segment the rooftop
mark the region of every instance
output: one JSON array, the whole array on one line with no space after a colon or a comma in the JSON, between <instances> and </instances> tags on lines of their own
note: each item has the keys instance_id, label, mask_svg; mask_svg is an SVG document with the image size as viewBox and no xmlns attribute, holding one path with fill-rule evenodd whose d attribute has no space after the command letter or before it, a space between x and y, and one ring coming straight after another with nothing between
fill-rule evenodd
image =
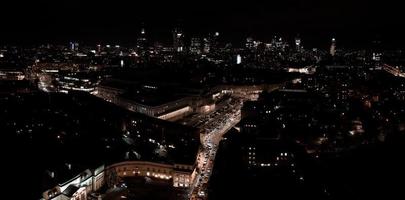
<instances>
[{"instance_id":1,"label":"rooftop","mask_svg":"<svg viewBox=\"0 0 405 200\"><path fill-rule=\"evenodd\" d=\"M153 83L151 82L142 84L137 82L109 79L111 80L103 81L100 85L110 87L112 88L121 89L125 91L122 97L140 104L150 106L158 106L167 103L171 102L187 97L187 94L184 93L167 85L162 84L158 83Z\"/></svg>"}]
</instances>

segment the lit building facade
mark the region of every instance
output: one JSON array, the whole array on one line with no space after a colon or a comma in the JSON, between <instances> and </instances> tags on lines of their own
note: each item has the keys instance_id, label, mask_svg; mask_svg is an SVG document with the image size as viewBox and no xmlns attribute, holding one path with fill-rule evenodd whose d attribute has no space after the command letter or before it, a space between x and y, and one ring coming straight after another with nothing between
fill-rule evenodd
<instances>
[{"instance_id":1,"label":"lit building facade","mask_svg":"<svg viewBox=\"0 0 405 200\"><path fill-rule=\"evenodd\" d=\"M135 176L144 177L148 177L162 180L166 180L172 183L173 187L189 187L192 182L195 173L193 165L173 164L174 165L140 161L127 161L114 164L107 167L105 171L108 186L111 187L121 182L122 178L129 177L137 177Z\"/></svg>"},{"instance_id":2,"label":"lit building facade","mask_svg":"<svg viewBox=\"0 0 405 200\"><path fill-rule=\"evenodd\" d=\"M125 90L104 86L98 86L97 89L96 96L97 96L107 101L132 111L141 113L149 116L158 118L166 120L175 120L189 114L194 111L193 104L194 100L193 97L185 97L181 98L158 105L153 106L139 103L129 99L122 96L125 92Z\"/></svg>"},{"instance_id":3,"label":"lit building facade","mask_svg":"<svg viewBox=\"0 0 405 200\"><path fill-rule=\"evenodd\" d=\"M113 164L106 167L103 165L93 170L88 169L66 182L58 185L42 193L42 199L47 200L87 200L91 194L97 191L102 187L106 185L108 188L112 188L123 182L123 178L130 177L147 177L158 180L165 180L172 183L172 187L189 188L194 179L196 172L193 165L175 164L164 164L142 161L126 161Z\"/></svg>"},{"instance_id":4,"label":"lit building facade","mask_svg":"<svg viewBox=\"0 0 405 200\"><path fill-rule=\"evenodd\" d=\"M101 166L93 170L88 169L79 174L71 179L52 188L42 193L42 199L48 200L87 200L89 194L100 189L105 183L105 177L104 166ZM51 177L52 177L54 172L51 172Z\"/></svg>"},{"instance_id":5,"label":"lit building facade","mask_svg":"<svg viewBox=\"0 0 405 200\"><path fill-rule=\"evenodd\" d=\"M25 79L25 75L23 71L22 70L12 69L0 69L0 80L23 80Z\"/></svg>"}]
</instances>

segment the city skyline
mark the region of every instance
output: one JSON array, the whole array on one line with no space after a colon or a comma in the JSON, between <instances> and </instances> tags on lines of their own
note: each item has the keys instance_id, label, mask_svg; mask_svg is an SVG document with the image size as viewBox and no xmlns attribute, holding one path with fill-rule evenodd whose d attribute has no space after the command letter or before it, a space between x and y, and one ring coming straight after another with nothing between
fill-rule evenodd
<instances>
[{"instance_id":1,"label":"city skyline","mask_svg":"<svg viewBox=\"0 0 405 200\"><path fill-rule=\"evenodd\" d=\"M81 2L75 1L63 1L53 2L44 0L37 3L21 2L5 4L4 10L0 15L3 19L2 25L4 30L0 33L1 38L0 43L61 43L71 40L79 40L86 43L114 42L129 45L134 44L142 22L146 25L150 37L154 40L165 42L169 42L171 37L170 31L180 22L189 36L218 31L222 33L225 38L237 46L245 38L251 36L260 40L270 40L275 35L292 38L299 33L306 42L306 46L315 47L324 47L328 45L330 38L335 37L346 47L359 47L367 45L374 40L382 40L387 47L398 48L404 43L402 32L399 27L405 25L400 16L399 7L389 1L378 4L366 1L331 1L326 3L314 0L310 1L294 0L279 2L249 2L231 3L197 2L193 3L179 2L124 2L110 3L90 1ZM26 6L21 7L20 3Z\"/></svg>"},{"instance_id":2,"label":"city skyline","mask_svg":"<svg viewBox=\"0 0 405 200\"><path fill-rule=\"evenodd\" d=\"M405 151L405 32L401 29L405 24L401 15L402 7L390 0L376 3L363 0L299 0L218 2L214 1L144 1L46 0L30 1L16 0L0 5L0 126L5 195L8 199L73 200L179 200L270 199L399 199L404 195L401 181L405 179L403 158Z\"/></svg>"}]
</instances>

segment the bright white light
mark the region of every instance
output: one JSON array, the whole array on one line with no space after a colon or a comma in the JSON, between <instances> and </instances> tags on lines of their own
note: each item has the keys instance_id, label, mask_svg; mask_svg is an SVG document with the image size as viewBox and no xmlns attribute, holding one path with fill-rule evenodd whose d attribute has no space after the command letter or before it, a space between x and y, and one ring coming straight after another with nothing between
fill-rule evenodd
<instances>
[{"instance_id":1,"label":"bright white light","mask_svg":"<svg viewBox=\"0 0 405 200\"><path fill-rule=\"evenodd\" d=\"M236 64L241 64L242 60L241 55L239 55L238 53L237 58Z\"/></svg>"}]
</instances>

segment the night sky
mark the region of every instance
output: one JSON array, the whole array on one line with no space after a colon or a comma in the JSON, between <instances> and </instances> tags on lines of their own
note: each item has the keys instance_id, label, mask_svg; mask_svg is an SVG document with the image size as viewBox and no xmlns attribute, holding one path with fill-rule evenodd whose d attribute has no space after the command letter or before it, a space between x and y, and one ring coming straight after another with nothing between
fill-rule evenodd
<instances>
[{"instance_id":1,"label":"night sky","mask_svg":"<svg viewBox=\"0 0 405 200\"><path fill-rule=\"evenodd\" d=\"M48 1L44 0L30 1L16 0L8 3L2 2L0 14L1 20L0 43L35 43L48 42L61 43L72 39L90 43L111 42L133 44L141 23L144 22L151 39L158 40L168 43L171 37L170 31L177 23L181 23L187 33L194 35L205 34L210 31L220 31L228 41L239 43L248 36L267 41L275 34L286 36L292 38L299 33L308 46L322 46L328 44L331 37L336 37L342 45L363 45L374 39L379 39L389 44L399 46L405 44L402 29L405 23L400 13L402 6L392 0L380 1L376 3L366 0L316 0L242 1L180 1L133 1L111 0L105 2L90 0L62 0Z\"/></svg>"}]
</instances>

